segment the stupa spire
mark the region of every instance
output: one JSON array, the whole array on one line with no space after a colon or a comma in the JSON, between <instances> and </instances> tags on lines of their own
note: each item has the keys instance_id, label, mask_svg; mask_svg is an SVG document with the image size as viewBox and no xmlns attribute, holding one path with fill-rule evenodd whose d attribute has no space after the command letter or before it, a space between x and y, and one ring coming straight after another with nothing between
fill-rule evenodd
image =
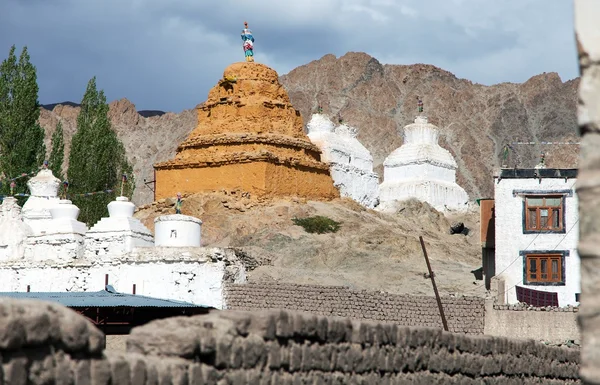
<instances>
[{"instance_id":1,"label":"stupa spire","mask_svg":"<svg viewBox=\"0 0 600 385\"><path fill-rule=\"evenodd\" d=\"M244 21L244 29L242 32L241 37L244 43L243 44L243 48L245 53L245 57L247 62L254 62L253 53L253 48L254 38L252 34L252 32L248 27L248 23Z\"/></svg>"}]
</instances>

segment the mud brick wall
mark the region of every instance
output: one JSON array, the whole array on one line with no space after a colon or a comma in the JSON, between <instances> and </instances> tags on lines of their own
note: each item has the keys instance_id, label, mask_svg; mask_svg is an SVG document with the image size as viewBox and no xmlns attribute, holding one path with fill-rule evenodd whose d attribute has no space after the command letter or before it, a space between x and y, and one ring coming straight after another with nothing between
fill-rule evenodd
<instances>
[{"instance_id":1,"label":"mud brick wall","mask_svg":"<svg viewBox=\"0 0 600 385\"><path fill-rule=\"evenodd\" d=\"M180 317L162 320L134 329L127 343L128 351L139 355L152 356L157 355L172 359L181 358L195 362L188 370L188 380L195 378L206 382L224 384L375 384L531 384L536 383L553 384L578 383L578 369L579 355L575 350L551 347L535 342L443 332L439 329L402 327L392 324L289 312L281 310L258 312L222 311L188 318Z\"/></svg>"},{"instance_id":2,"label":"mud brick wall","mask_svg":"<svg viewBox=\"0 0 600 385\"><path fill-rule=\"evenodd\" d=\"M379 292L356 291L342 286L326 286L271 283L249 283L245 284L229 284L224 287L224 302L227 309L242 310L282 309L307 312L320 315L345 317L393 323L404 326L417 326L443 328L442 323L435 297L402 295ZM484 334L485 303L484 299L473 297L442 297L442 302L449 328L453 332L472 334Z\"/></svg>"},{"instance_id":3,"label":"mud brick wall","mask_svg":"<svg viewBox=\"0 0 600 385\"><path fill-rule=\"evenodd\" d=\"M435 383L454 384L571 384L578 383L579 354L577 350L549 347L537 342L449 333L437 329L400 327L394 324L310 315L279 310L258 312L216 311L200 316L163 319L134 329L128 338L126 353L105 352L103 335L85 319L69 309L53 304L30 300L0 299L0 384L21 385L150 385L257 384L431 384Z\"/></svg>"}]
</instances>

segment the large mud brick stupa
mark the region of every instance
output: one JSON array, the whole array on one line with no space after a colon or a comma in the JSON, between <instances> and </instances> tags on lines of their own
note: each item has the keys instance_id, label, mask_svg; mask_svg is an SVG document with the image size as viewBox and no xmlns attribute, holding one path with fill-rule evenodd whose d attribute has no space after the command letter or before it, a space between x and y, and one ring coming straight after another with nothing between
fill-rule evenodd
<instances>
[{"instance_id":1,"label":"large mud brick stupa","mask_svg":"<svg viewBox=\"0 0 600 385\"><path fill-rule=\"evenodd\" d=\"M198 125L178 148L174 159L166 162L155 164L156 176L156 199L173 196L178 192L189 193L226 189L241 190L255 196L293 196L328 199L340 196L338 190L334 187L327 164L320 162L320 149L312 144L304 132L301 115L291 104L288 94L279 82L277 72L265 65L253 62L240 62L231 65L224 70L223 78L209 93L207 101L198 107Z\"/></svg>"}]
</instances>

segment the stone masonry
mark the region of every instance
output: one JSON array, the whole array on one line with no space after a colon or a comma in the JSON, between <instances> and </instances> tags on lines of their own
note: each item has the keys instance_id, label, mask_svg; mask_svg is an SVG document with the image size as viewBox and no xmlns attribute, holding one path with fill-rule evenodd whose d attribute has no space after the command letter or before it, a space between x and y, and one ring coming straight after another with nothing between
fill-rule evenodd
<instances>
[{"instance_id":1,"label":"stone masonry","mask_svg":"<svg viewBox=\"0 0 600 385\"><path fill-rule=\"evenodd\" d=\"M575 350L546 346L537 342L449 333L434 329L400 327L396 325L319 316L277 310L260 312L214 311L206 315L190 317L177 317L156 321L134 329L128 339L126 353L105 352L103 335L86 320L67 308L39 301L27 300L0 299L0 355L2 359L0 383L14 385L48 385L52 384L91 385L316 384L578 384L579 353Z\"/></svg>"},{"instance_id":2,"label":"stone masonry","mask_svg":"<svg viewBox=\"0 0 600 385\"><path fill-rule=\"evenodd\" d=\"M355 291L343 286L321 286L274 283L249 284L226 284L224 292L224 300L225 308L233 310L249 310L282 309L307 312L320 315L345 317L395 323L404 326L418 326L443 328L435 297L421 296L398 295L382 292ZM475 297L443 297L442 302L450 332L477 334L484 334L484 316L485 304L483 299Z\"/></svg>"}]
</instances>

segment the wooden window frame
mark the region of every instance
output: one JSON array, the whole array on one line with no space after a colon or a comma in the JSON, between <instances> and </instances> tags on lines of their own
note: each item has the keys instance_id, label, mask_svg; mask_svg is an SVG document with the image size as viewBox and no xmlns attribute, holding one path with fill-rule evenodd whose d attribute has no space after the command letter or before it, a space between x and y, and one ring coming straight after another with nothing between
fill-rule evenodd
<instances>
[{"instance_id":1,"label":"wooden window frame","mask_svg":"<svg viewBox=\"0 0 600 385\"><path fill-rule=\"evenodd\" d=\"M538 286L564 286L566 283L566 258L569 254L568 250L541 251L535 250L528 251L521 251L520 253L523 259L523 282L525 285ZM556 279L552 279L551 275L552 261L554 260L558 260L558 273L559 277ZM534 259L536 262L536 266L537 276L533 278L531 270L531 264ZM547 276L542 276L541 265L541 260L546 261Z\"/></svg>"},{"instance_id":2,"label":"wooden window frame","mask_svg":"<svg viewBox=\"0 0 600 385\"><path fill-rule=\"evenodd\" d=\"M543 193L541 194L528 194L523 197L523 234L549 233L565 234L565 213L566 203L564 194ZM541 221L541 210L549 210L549 218L551 218L558 212L559 217L558 222L559 228L540 228L539 225ZM557 210L557 206L551 206L543 205L530 207L528 204L528 198L541 199L560 199L561 201L559 208ZM530 223L530 218L529 211L534 209L536 212L536 222L539 226L533 227Z\"/></svg>"}]
</instances>

